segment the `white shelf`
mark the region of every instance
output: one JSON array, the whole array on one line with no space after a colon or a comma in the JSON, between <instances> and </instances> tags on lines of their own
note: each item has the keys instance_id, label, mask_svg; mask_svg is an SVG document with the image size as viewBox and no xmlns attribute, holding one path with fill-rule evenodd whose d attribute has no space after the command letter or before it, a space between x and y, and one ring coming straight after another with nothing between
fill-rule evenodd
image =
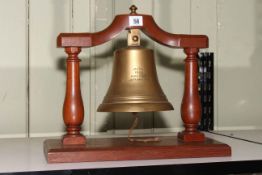
<instances>
[{"instance_id":1,"label":"white shelf","mask_svg":"<svg viewBox=\"0 0 262 175\"><path fill-rule=\"evenodd\" d=\"M251 142L261 143L262 145L262 130L236 130L230 131L231 130L227 131L217 131L213 132L215 133L231 137L240 139L245 140L247 140Z\"/></svg>"}]
</instances>

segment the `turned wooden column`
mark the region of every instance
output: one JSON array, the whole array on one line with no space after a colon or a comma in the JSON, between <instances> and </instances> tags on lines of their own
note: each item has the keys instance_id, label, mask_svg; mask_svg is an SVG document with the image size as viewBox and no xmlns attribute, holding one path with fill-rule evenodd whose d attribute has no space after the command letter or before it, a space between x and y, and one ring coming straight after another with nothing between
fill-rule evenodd
<instances>
[{"instance_id":1,"label":"turned wooden column","mask_svg":"<svg viewBox=\"0 0 262 175\"><path fill-rule=\"evenodd\" d=\"M185 130L179 133L178 137L184 141L188 142L195 141L204 141L205 137L203 133L199 132L197 128L199 124L201 117L201 106L199 94L198 89L198 63L197 56L199 49L197 48L185 48L184 50L187 56L185 60L185 79L184 94L181 106L181 116L184 123Z\"/></svg>"},{"instance_id":2,"label":"turned wooden column","mask_svg":"<svg viewBox=\"0 0 262 175\"><path fill-rule=\"evenodd\" d=\"M78 58L78 54L82 51L80 47L66 47L65 50L68 55L67 62L67 70L66 89L66 93L63 108L63 117L67 132L65 136L64 134L63 141L62 139L64 145L79 144L85 144L86 142L86 138L80 133L81 127L82 122L83 124L84 116L84 108L81 94L80 83L80 79L79 62L82 61Z\"/></svg>"}]
</instances>

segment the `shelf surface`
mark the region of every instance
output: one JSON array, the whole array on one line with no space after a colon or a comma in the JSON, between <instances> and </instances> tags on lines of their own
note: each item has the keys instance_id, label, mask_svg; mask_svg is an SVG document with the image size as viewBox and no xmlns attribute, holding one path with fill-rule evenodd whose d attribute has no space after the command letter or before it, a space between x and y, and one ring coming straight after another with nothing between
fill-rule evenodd
<instances>
[{"instance_id":1,"label":"shelf surface","mask_svg":"<svg viewBox=\"0 0 262 175\"><path fill-rule=\"evenodd\" d=\"M259 144L237 139L210 133L205 133L206 137L228 144L232 150L232 157L193 158L171 159L143 160L121 161L86 162L82 163L62 163L48 164L45 158L43 148L43 142L47 139L51 138L38 138L22 139L24 138L16 139L0 139L0 173L9 172L17 172L40 171L67 170L84 169L94 169L105 168L126 167L143 166L164 165L170 165L193 164L203 163L222 162L247 161L262 160L262 146ZM262 135L262 131L257 131L256 134L258 135ZM249 133L251 133L253 138L254 133L253 131ZM174 132L170 135L176 135ZM247 136L247 132L245 135Z\"/></svg>"}]
</instances>

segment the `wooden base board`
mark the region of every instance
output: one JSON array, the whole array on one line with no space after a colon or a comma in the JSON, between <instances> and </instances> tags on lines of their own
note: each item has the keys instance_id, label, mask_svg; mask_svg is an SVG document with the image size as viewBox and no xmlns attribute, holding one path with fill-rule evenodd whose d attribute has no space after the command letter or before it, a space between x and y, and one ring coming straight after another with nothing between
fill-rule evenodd
<instances>
[{"instance_id":1,"label":"wooden base board","mask_svg":"<svg viewBox=\"0 0 262 175\"><path fill-rule=\"evenodd\" d=\"M184 142L176 137L174 136L161 136L159 142L150 142L146 143L140 142L131 142L126 138L95 138L87 139L87 145L63 145L61 140L55 139L46 140L44 143L44 150L48 163L55 163L78 162L112 161L117 160L135 160L158 159L190 158L210 157L214 157L231 156L231 148L227 145L208 138L202 142Z\"/></svg>"}]
</instances>

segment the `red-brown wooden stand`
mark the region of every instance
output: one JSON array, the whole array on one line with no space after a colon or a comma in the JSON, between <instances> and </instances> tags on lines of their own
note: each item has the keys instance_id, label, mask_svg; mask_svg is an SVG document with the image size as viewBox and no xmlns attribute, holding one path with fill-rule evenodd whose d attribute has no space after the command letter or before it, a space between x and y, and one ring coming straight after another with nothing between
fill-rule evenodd
<instances>
[{"instance_id":1,"label":"red-brown wooden stand","mask_svg":"<svg viewBox=\"0 0 262 175\"><path fill-rule=\"evenodd\" d=\"M161 141L159 142L144 143L138 142L130 142L125 138L94 138L88 139L88 143L85 145L71 146L73 145L63 145L60 140L45 140L45 150L47 157L48 163L67 162L78 162L99 161L122 160L135 160L158 159L185 158L208 157L217 157L226 156L230 155L230 148L224 144L207 138L202 142L194 142L194 144L190 142L184 142L176 137L172 136L166 137L160 137Z\"/></svg>"},{"instance_id":2,"label":"red-brown wooden stand","mask_svg":"<svg viewBox=\"0 0 262 175\"><path fill-rule=\"evenodd\" d=\"M207 36L201 35L180 35L168 33L162 30L155 22L152 17L148 15L136 14L136 9L133 5L131 8L131 14L121 15L116 16L111 25L102 31L95 33L62 33L58 36L57 43L58 47L64 47L68 55L67 64L67 73L66 94L63 113L67 134L60 140L46 140L44 144L44 152L49 163L68 162L94 161L117 160L133 160L156 159L179 158L202 157L208 157L231 156L231 150L229 146L211 139L205 138L204 134L196 129L200 120L201 112L201 106L198 92L197 67L197 54L200 48L208 48L208 40ZM187 56L185 60L185 81L184 94L181 107L181 115L185 129L175 137L160 137L160 142L139 143L133 142L129 142L127 138L113 138L105 139L99 138L87 140L80 132L81 125L84 118L84 110L80 88L79 65L79 60L77 56L80 52L82 47L91 47L102 44L114 38L122 31L135 28L139 29L153 40L163 45L174 48L183 48ZM129 26L129 16L141 16L143 20L143 26Z\"/></svg>"}]
</instances>

